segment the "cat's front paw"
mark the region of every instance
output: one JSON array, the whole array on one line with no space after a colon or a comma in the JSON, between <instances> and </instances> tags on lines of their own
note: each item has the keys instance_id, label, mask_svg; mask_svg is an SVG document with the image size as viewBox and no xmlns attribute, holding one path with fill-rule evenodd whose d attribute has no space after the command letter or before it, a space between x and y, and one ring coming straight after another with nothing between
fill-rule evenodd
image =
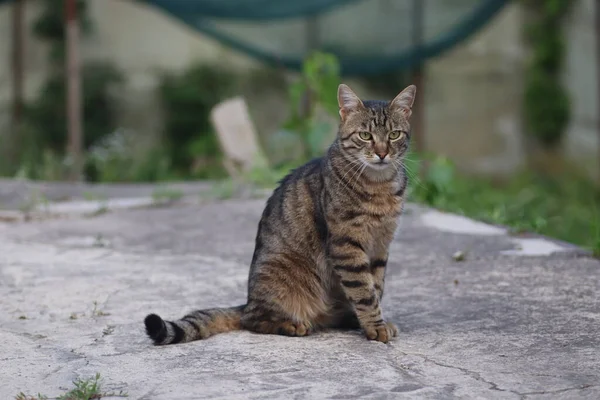
<instances>
[{"instance_id":1,"label":"cat's front paw","mask_svg":"<svg viewBox=\"0 0 600 400\"><path fill-rule=\"evenodd\" d=\"M364 329L366 337L370 340L374 340L379 341L384 343L388 343L392 338L398 336L398 329L393 323L389 322L383 322L383 323L376 325L369 326Z\"/></svg>"}]
</instances>

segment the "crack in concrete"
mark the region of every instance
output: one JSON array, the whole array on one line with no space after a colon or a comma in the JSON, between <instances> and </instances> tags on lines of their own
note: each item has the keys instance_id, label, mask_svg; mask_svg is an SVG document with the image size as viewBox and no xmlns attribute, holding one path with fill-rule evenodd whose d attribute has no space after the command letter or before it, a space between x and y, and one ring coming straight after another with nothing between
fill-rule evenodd
<instances>
[{"instance_id":1,"label":"crack in concrete","mask_svg":"<svg viewBox=\"0 0 600 400\"><path fill-rule=\"evenodd\" d=\"M598 385L587 384L578 386L554 390L544 391L520 392L515 390L499 388L499 385L487 379L483 378L479 372L473 371L466 368L443 363L432 359L425 355L417 353L405 353L403 354L421 357L425 362L430 362L438 366L458 370L468 375L474 379L489 385L489 390L511 393L518 396L520 400L525 400L527 396L536 395L557 394L575 390L581 390L590 388Z\"/></svg>"},{"instance_id":2,"label":"crack in concrete","mask_svg":"<svg viewBox=\"0 0 600 400\"><path fill-rule=\"evenodd\" d=\"M538 395L557 394L575 390L582 390L590 388L597 386L598 385L585 384L587 385L576 386L578 387L572 387L560 389L549 391L539 391L529 392L519 393L522 395L522 399L524 399L528 396L533 395Z\"/></svg>"},{"instance_id":3,"label":"crack in concrete","mask_svg":"<svg viewBox=\"0 0 600 400\"><path fill-rule=\"evenodd\" d=\"M157 385L155 386L147 392L145 393L140 397L139 396L139 400L146 400L152 398L148 396L153 396L160 385Z\"/></svg>"},{"instance_id":4,"label":"crack in concrete","mask_svg":"<svg viewBox=\"0 0 600 400\"><path fill-rule=\"evenodd\" d=\"M43 380L45 380L49 378L50 376L59 371L64 367L64 365L60 365L54 368L50 371L44 375Z\"/></svg>"},{"instance_id":5,"label":"crack in concrete","mask_svg":"<svg viewBox=\"0 0 600 400\"><path fill-rule=\"evenodd\" d=\"M489 385L488 389L496 391L512 393L518 396L522 396L519 392L508 389L502 389L495 383L482 377L480 373L475 371L472 371L466 368L462 367L455 366L443 363L432 359L425 355L420 354L416 353L405 353L408 355L412 355L417 356L423 358L426 362L430 362L438 366L448 368L454 369L460 371L478 381Z\"/></svg>"}]
</instances>

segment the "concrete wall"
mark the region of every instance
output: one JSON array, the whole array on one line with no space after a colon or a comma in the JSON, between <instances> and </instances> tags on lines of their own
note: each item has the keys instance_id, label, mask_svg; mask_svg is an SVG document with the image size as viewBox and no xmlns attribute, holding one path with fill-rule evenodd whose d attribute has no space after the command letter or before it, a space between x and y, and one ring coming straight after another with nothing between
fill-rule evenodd
<instances>
[{"instance_id":1,"label":"concrete wall","mask_svg":"<svg viewBox=\"0 0 600 400\"><path fill-rule=\"evenodd\" d=\"M431 151L447 156L456 162L459 168L472 172L500 174L513 172L521 166L524 160L523 146L521 141L520 112L522 92L523 49L520 33L523 13L518 5L513 4L505 8L493 22L466 42L428 64L426 69L425 90L426 101L425 124L426 147Z\"/></svg>"},{"instance_id":2,"label":"concrete wall","mask_svg":"<svg viewBox=\"0 0 600 400\"><path fill-rule=\"evenodd\" d=\"M565 30L568 43L566 57L565 70L563 79L568 89L572 104L572 116L565 140L565 148L567 156L580 167L600 181L600 167L598 163L600 158L599 123L598 119L600 107L598 96L598 60L595 48L597 39L594 24L595 0L576 0Z\"/></svg>"},{"instance_id":3,"label":"concrete wall","mask_svg":"<svg viewBox=\"0 0 600 400\"><path fill-rule=\"evenodd\" d=\"M36 15L39 11L34 4L29 3L25 8L25 28L23 31L25 44L24 55L24 75L26 79L24 83L24 92L25 100L31 100L36 94L40 86L44 81L46 77L46 58L47 50L46 46L34 39L30 28ZM0 135L6 132L10 127L12 84L11 55L12 47L12 18L11 8L8 4L0 7Z\"/></svg>"}]
</instances>

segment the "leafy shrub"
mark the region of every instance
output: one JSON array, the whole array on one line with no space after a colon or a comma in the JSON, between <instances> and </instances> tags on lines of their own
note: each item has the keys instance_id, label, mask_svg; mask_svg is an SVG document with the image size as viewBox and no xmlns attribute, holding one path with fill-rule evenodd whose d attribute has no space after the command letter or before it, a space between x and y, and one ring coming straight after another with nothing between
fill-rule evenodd
<instances>
[{"instance_id":1,"label":"leafy shrub","mask_svg":"<svg viewBox=\"0 0 600 400\"><path fill-rule=\"evenodd\" d=\"M163 76L159 89L165 115L165 123L163 136L173 167L178 174L186 176L191 173L193 164L198 157L210 160L207 166L195 172L201 176L221 175L220 153L217 139L210 122L210 110L221 101L235 93L235 89L238 83L238 77L230 71L219 66L199 65L194 65L180 74L170 73Z\"/></svg>"},{"instance_id":2,"label":"leafy shrub","mask_svg":"<svg viewBox=\"0 0 600 400\"><path fill-rule=\"evenodd\" d=\"M570 115L570 102L561 77L565 49L562 30L562 25L573 0L522 0L529 11L529 20L526 26L526 36L531 46L531 56L525 73L524 108L524 116L526 131L539 142L548 147L554 147L559 143L567 126Z\"/></svg>"},{"instance_id":3,"label":"leafy shrub","mask_svg":"<svg viewBox=\"0 0 600 400\"><path fill-rule=\"evenodd\" d=\"M315 52L304 61L301 78L289 86L289 99L291 110L290 117L283 126L284 130L297 134L302 141L304 148L304 158L308 159L319 155L322 150L323 142L327 132L332 128L328 123L317 120L317 108L320 107L337 119L338 112L337 93L337 88L341 81L339 63L335 55L319 52Z\"/></svg>"},{"instance_id":4,"label":"leafy shrub","mask_svg":"<svg viewBox=\"0 0 600 400\"><path fill-rule=\"evenodd\" d=\"M113 182L132 182L141 181L146 182L167 180L171 178L170 169L170 162L167 154L163 149L156 147L140 152L135 141L132 133L119 129L108 135L90 149L88 153L87 168L87 175L90 181Z\"/></svg>"},{"instance_id":5,"label":"leafy shrub","mask_svg":"<svg viewBox=\"0 0 600 400\"><path fill-rule=\"evenodd\" d=\"M589 248L600 253L600 216L596 207L600 202L600 191L589 180L572 173L550 177L525 171L501 182L459 174L448 160L442 157L428 157L430 162L427 174L419 179L417 166L421 163L416 154L411 154L407 163L410 179L408 196L410 200L429 205L444 210L468 216L472 218L509 227L515 232L534 232L557 238Z\"/></svg>"},{"instance_id":6,"label":"leafy shrub","mask_svg":"<svg viewBox=\"0 0 600 400\"><path fill-rule=\"evenodd\" d=\"M123 78L120 72L114 67L106 63L90 63L82 67L82 75L83 95L82 100L83 116L84 148L87 149L116 128L116 120L115 99L109 94L111 86L123 83ZM43 86L34 102L26 107L25 118L30 127L35 131L36 139L44 148L48 148L58 153L63 153L68 141L67 138L66 91L64 74L62 72L52 75Z\"/></svg>"}]
</instances>

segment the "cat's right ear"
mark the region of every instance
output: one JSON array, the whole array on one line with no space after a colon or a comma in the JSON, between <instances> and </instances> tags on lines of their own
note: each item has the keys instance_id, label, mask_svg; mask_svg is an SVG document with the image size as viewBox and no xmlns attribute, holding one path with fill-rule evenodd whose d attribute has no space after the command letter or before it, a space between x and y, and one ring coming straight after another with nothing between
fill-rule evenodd
<instances>
[{"instance_id":1,"label":"cat's right ear","mask_svg":"<svg viewBox=\"0 0 600 400\"><path fill-rule=\"evenodd\" d=\"M346 118L348 114L358 110L364 106L362 102L358 96L350 89L350 87L344 84L340 84L338 88L338 98L339 112L342 122Z\"/></svg>"}]
</instances>

